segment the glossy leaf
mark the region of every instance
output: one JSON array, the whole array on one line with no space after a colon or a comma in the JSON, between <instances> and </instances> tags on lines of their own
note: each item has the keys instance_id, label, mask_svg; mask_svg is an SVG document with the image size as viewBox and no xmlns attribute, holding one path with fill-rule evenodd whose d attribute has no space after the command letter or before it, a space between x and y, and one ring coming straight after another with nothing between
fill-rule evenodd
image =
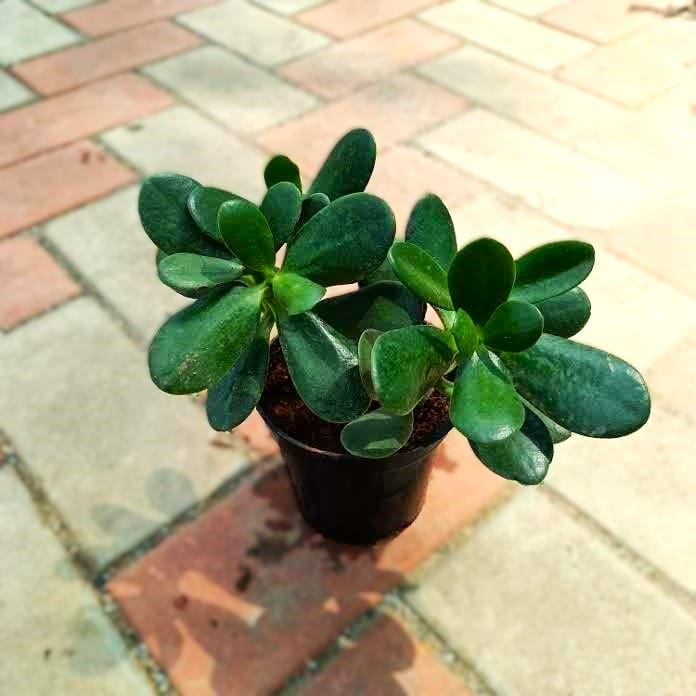
<instances>
[{"instance_id":1,"label":"glossy leaf","mask_svg":"<svg viewBox=\"0 0 696 696\"><path fill-rule=\"evenodd\" d=\"M302 206L302 200L300 192L294 184L287 182L279 182L271 187L267 192L261 204L260 208L268 223L274 239L274 246L276 250L286 243L293 232L300 217Z\"/></svg>"},{"instance_id":2,"label":"glossy leaf","mask_svg":"<svg viewBox=\"0 0 696 696\"><path fill-rule=\"evenodd\" d=\"M510 300L500 305L494 312L484 327L484 340L487 345L495 350L512 351L520 351L525 350L534 345L541 335L544 327L542 314L534 305L516 300Z\"/></svg>"},{"instance_id":3,"label":"glossy leaf","mask_svg":"<svg viewBox=\"0 0 696 696\"><path fill-rule=\"evenodd\" d=\"M417 202L411 213L407 224L405 237L406 241L418 246L432 256L443 268L447 269L456 253L457 248L454 224L449 212L441 199L433 194L428 194Z\"/></svg>"},{"instance_id":4,"label":"glossy leaf","mask_svg":"<svg viewBox=\"0 0 696 696\"><path fill-rule=\"evenodd\" d=\"M149 349L149 365L151 377L156 385L165 392L176 394L194 393L208 388L217 383L237 360L253 340L259 320L261 303L265 288L261 286L251 287L239 287L214 293L198 300L177 313L164 323L154 337Z\"/></svg>"},{"instance_id":5,"label":"glossy leaf","mask_svg":"<svg viewBox=\"0 0 696 696\"><path fill-rule=\"evenodd\" d=\"M275 254L274 238L267 221L260 209L250 202L243 200L233 200L222 204L218 213L218 227L227 247L232 251L247 268L260 271L274 268Z\"/></svg>"},{"instance_id":6,"label":"glossy leaf","mask_svg":"<svg viewBox=\"0 0 696 696\"><path fill-rule=\"evenodd\" d=\"M319 212L306 223L289 245L283 266L284 271L297 273L325 286L351 283L359 280L375 270L383 261L393 241L395 230L394 216L387 204L378 197L365 193L356 193L336 200Z\"/></svg>"},{"instance_id":7,"label":"glossy leaf","mask_svg":"<svg viewBox=\"0 0 696 696\"><path fill-rule=\"evenodd\" d=\"M299 219L296 226L296 230L288 241L295 238L300 229L315 215L329 205L331 201L324 193L317 193L305 197L302 201L301 212Z\"/></svg>"},{"instance_id":8,"label":"glossy leaf","mask_svg":"<svg viewBox=\"0 0 696 696\"><path fill-rule=\"evenodd\" d=\"M572 290L540 302L536 304L544 319L544 332L562 337L569 338L578 333L588 323L591 313L591 306L589 298L581 288L574 288Z\"/></svg>"},{"instance_id":9,"label":"glossy leaf","mask_svg":"<svg viewBox=\"0 0 696 696\"><path fill-rule=\"evenodd\" d=\"M300 173L298 166L285 155L275 155L267 164L264 171L264 179L268 189L281 182L289 182L295 185L298 190L302 191L302 185Z\"/></svg>"},{"instance_id":10,"label":"glossy leaf","mask_svg":"<svg viewBox=\"0 0 696 696\"><path fill-rule=\"evenodd\" d=\"M391 456L402 448L410 437L413 427L413 414L399 415L380 409L369 412L345 426L341 433L341 441L345 449L356 457L371 458L377 459Z\"/></svg>"},{"instance_id":11,"label":"glossy leaf","mask_svg":"<svg viewBox=\"0 0 696 696\"><path fill-rule=\"evenodd\" d=\"M200 229L211 238L223 244L224 242L218 228L218 212L221 205L227 201L241 199L237 195L221 189L210 187L199 187L192 190L187 199L187 203L190 214Z\"/></svg>"},{"instance_id":12,"label":"glossy leaf","mask_svg":"<svg viewBox=\"0 0 696 696\"><path fill-rule=\"evenodd\" d=\"M650 411L650 396L645 382L636 369L621 359L603 351L553 335L544 334L532 349L519 353L505 353L500 356L512 375L517 390L535 406L561 426L573 432L592 437L607 438L619 437L635 431L647 421Z\"/></svg>"},{"instance_id":13,"label":"glossy leaf","mask_svg":"<svg viewBox=\"0 0 696 696\"><path fill-rule=\"evenodd\" d=\"M482 325L487 321L495 309L507 299L515 279L515 268L513 259L506 247L493 239L483 238L470 243L458 252L449 268L448 279L450 295L455 308L463 308L477 324Z\"/></svg>"},{"instance_id":14,"label":"glossy leaf","mask_svg":"<svg viewBox=\"0 0 696 696\"><path fill-rule=\"evenodd\" d=\"M527 400L521 397L521 398L526 408L534 412L534 413L543 423L547 429L554 444L557 444L565 441L571 437L571 432L553 421L541 411L535 407Z\"/></svg>"},{"instance_id":15,"label":"glossy leaf","mask_svg":"<svg viewBox=\"0 0 696 696\"><path fill-rule=\"evenodd\" d=\"M423 320L426 307L399 283L384 281L362 288L357 291L325 299L315 307L315 313L341 333L355 340L367 329L376 329L383 332L419 323Z\"/></svg>"},{"instance_id":16,"label":"glossy leaf","mask_svg":"<svg viewBox=\"0 0 696 696\"><path fill-rule=\"evenodd\" d=\"M189 293L199 293L217 286L233 282L242 275L244 268L238 261L213 257L207 257L189 253L178 253L164 257L158 265L158 274L161 281L166 285L178 292Z\"/></svg>"},{"instance_id":17,"label":"glossy leaf","mask_svg":"<svg viewBox=\"0 0 696 696\"><path fill-rule=\"evenodd\" d=\"M292 273L280 272L275 275L272 282L274 297L284 312L290 316L311 310L321 299L326 292L325 288L304 277Z\"/></svg>"},{"instance_id":18,"label":"glossy leaf","mask_svg":"<svg viewBox=\"0 0 696 696\"><path fill-rule=\"evenodd\" d=\"M516 261L516 278L512 298L534 303L559 295L577 286L587 277L593 268L595 256L593 247L587 243L569 240L545 244L530 251Z\"/></svg>"},{"instance_id":19,"label":"glossy leaf","mask_svg":"<svg viewBox=\"0 0 696 696\"><path fill-rule=\"evenodd\" d=\"M380 265L380 266L367 276L359 281L359 285L362 287L382 281L401 282L394 272L388 256Z\"/></svg>"},{"instance_id":20,"label":"glossy leaf","mask_svg":"<svg viewBox=\"0 0 696 696\"><path fill-rule=\"evenodd\" d=\"M457 429L473 442L486 443L498 442L509 437L521 427L524 420L524 408L512 384L494 362L486 351L480 351L473 354L470 360L460 366L456 377L450 409L450 417L453 424Z\"/></svg>"},{"instance_id":21,"label":"glossy leaf","mask_svg":"<svg viewBox=\"0 0 696 696\"><path fill-rule=\"evenodd\" d=\"M472 449L485 466L498 475L525 485L536 485L542 482L546 476L553 457L553 443L548 431L541 420L531 410L526 409L524 422L520 429L504 440L488 444L471 442Z\"/></svg>"},{"instance_id":22,"label":"glossy leaf","mask_svg":"<svg viewBox=\"0 0 696 696\"><path fill-rule=\"evenodd\" d=\"M322 419L332 422L349 422L363 414L369 406L370 398L362 385L358 366L357 349L355 342L341 335L312 312L279 318L279 335L282 349L293 382L299 395L308 407Z\"/></svg>"},{"instance_id":23,"label":"glossy leaf","mask_svg":"<svg viewBox=\"0 0 696 696\"><path fill-rule=\"evenodd\" d=\"M409 413L449 370L455 353L453 340L442 330L429 326L422 325L407 327L390 331L379 337L375 343L372 354L372 377L378 399L384 408L391 412L403 415Z\"/></svg>"},{"instance_id":24,"label":"glossy leaf","mask_svg":"<svg viewBox=\"0 0 696 696\"><path fill-rule=\"evenodd\" d=\"M339 140L327 157L309 190L309 194L318 193L324 193L332 200L354 193L364 191L371 177L376 158L376 145L370 132L364 129L356 129L350 131Z\"/></svg>"},{"instance_id":25,"label":"glossy leaf","mask_svg":"<svg viewBox=\"0 0 696 696\"><path fill-rule=\"evenodd\" d=\"M361 378L364 388L372 399L376 398L375 388L372 380L371 363L373 346L376 341L383 332L373 329L367 329L361 335L358 342L358 359Z\"/></svg>"},{"instance_id":26,"label":"glossy leaf","mask_svg":"<svg viewBox=\"0 0 696 696\"><path fill-rule=\"evenodd\" d=\"M434 257L419 247L407 242L395 242L389 252L388 257L393 269L400 281L418 297L434 306L452 309L452 304L448 289L447 274L445 270Z\"/></svg>"},{"instance_id":27,"label":"glossy leaf","mask_svg":"<svg viewBox=\"0 0 696 696\"><path fill-rule=\"evenodd\" d=\"M471 357L471 356L479 345L480 339L478 330L470 316L463 309L457 310L452 324L451 331L457 345L459 356L458 360L462 361Z\"/></svg>"}]
</instances>

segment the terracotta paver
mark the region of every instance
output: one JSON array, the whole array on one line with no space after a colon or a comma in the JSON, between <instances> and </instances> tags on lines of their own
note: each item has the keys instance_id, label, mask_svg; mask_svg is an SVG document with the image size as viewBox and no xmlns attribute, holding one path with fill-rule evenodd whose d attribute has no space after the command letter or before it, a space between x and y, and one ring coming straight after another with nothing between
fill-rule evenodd
<instances>
[{"instance_id":1,"label":"terracotta paver","mask_svg":"<svg viewBox=\"0 0 696 696\"><path fill-rule=\"evenodd\" d=\"M16 232L104 195L136 179L135 173L89 141L80 141L69 146L49 152L0 170L0 238Z\"/></svg>"},{"instance_id":2,"label":"terracotta paver","mask_svg":"<svg viewBox=\"0 0 696 696\"><path fill-rule=\"evenodd\" d=\"M77 140L122 123L161 110L172 103L172 98L140 76L127 74L103 80L70 92L37 102L11 112L0 115L0 167Z\"/></svg>"},{"instance_id":3,"label":"terracotta paver","mask_svg":"<svg viewBox=\"0 0 696 696\"><path fill-rule=\"evenodd\" d=\"M60 267L49 253L34 240L25 236L0 242L0 274L3 289L0 295L0 329L6 330L27 319L79 294L81 290L79 285Z\"/></svg>"},{"instance_id":4,"label":"terracotta paver","mask_svg":"<svg viewBox=\"0 0 696 696\"><path fill-rule=\"evenodd\" d=\"M188 49L200 44L200 39L187 30L165 21L161 21L132 29L89 43L20 64L13 68L13 72L41 94L50 95L94 81Z\"/></svg>"}]
</instances>

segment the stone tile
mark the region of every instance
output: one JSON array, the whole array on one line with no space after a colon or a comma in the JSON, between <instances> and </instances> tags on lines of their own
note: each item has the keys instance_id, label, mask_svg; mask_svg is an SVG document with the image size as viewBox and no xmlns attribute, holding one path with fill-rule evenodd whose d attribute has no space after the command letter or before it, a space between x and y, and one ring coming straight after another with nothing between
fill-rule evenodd
<instances>
[{"instance_id":1,"label":"stone tile","mask_svg":"<svg viewBox=\"0 0 696 696\"><path fill-rule=\"evenodd\" d=\"M138 543L164 523L211 492L224 480L240 472L249 462L245 447L219 449L210 444L212 433L201 410L187 397L176 398L159 392L150 381L144 353L129 340L93 299L84 298L68 303L57 310L6 335L0 347L0 379L7 394L22 394L22 408L18 408L14 399L0 401L0 420L24 461L66 519L95 565L102 566ZM41 436L37 438L37 424L41 425Z\"/></svg>"},{"instance_id":2,"label":"stone tile","mask_svg":"<svg viewBox=\"0 0 696 696\"><path fill-rule=\"evenodd\" d=\"M374 31L334 45L292 63L282 66L277 72L298 85L327 99L333 99L347 95L362 85L380 80L398 71L456 47L459 42L455 37L410 19L406 19L389 24Z\"/></svg>"},{"instance_id":3,"label":"stone tile","mask_svg":"<svg viewBox=\"0 0 696 696\"><path fill-rule=\"evenodd\" d=\"M514 196L519 196L529 205L563 223L588 227L603 228L611 225L634 209L646 194L642 187L607 167L508 120L481 110L473 110L421 136L417 141L431 152Z\"/></svg>"},{"instance_id":4,"label":"stone tile","mask_svg":"<svg viewBox=\"0 0 696 696\"><path fill-rule=\"evenodd\" d=\"M664 408L662 397L653 400L651 419L637 434L617 440L599 441L576 436L559 448L547 482L636 552L656 565L691 592L696 591L696 555L690 552L696 533L696 517L693 513L693 492L696 488L696 472L692 463L696 460L696 445L692 436L695 422L691 409L679 415ZM670 350L669 359L654 365L653 373L658 375L676 361ZM682 370L688 371L693 360L693 354L684 359Z\"/></svg>"},{"instance_id":5,"label":"stone tile","mask_svg":"<svg viewBox=\"0 0 696 696\"><path fill-rule=\"evenodd\" d=\"M539 15L561 5L566 4L567 0L492 0L493 4L504 8L525 16L534 17Z\"/></svg>"},{"instance_id":6,"label":"stone tile","mask_svg":"<svg viewBox=\"0 0 696 696\"><path fill-rule=\"evenodd\" d=\"M249 198L260 198L265 190L262 171L268 157L257 148L241 141L232 133L213 123L195 111L185 106L178 106L166 111L105 133L102 138L107 145L148 174L160 171L177 171L198 179L203 184L227 189Z\"/></svg>"},{"instance_id":7,"label":"stone tile","mask_svg":"<svg viewBox=\"0 0 696 696\"><path fill-rule=\"evenodd\" d=\"M255 4L259 5L284 15L291 15L295 13L323 3L326 0L255 0Z\"/></svg>"},{"instance_id":8,"label":"stone tile","mask_svg":"<svg viewBox=\"0 0 696 696\"><path fill-rule=\"evenodd\" d=\"M634 696L689 693L694 682L696 645L692 639L695 625L688 613L625 563L593 535L557 509L538 490L521 490L514 500L486 520L457 552L453 553L427 575L409 600L459 653L473 661L496 693L517 694L572 694L576 696L603 694L630 694ZM493 635L496 649L490 648Z\"/></svg>"},{"instance_id":9,"label":"stone tile","mask_svg":"<svg viewBox=\"0 0 696 696\"><path fill-rule=\"evenodd\" d=\"M0 33L0 65L9 65L31 57L67 46L79 42L79 35L59 22L52 19L21 0L3 0L0 4L0 26L10 29Z\"/></svg>"},{"instance_id":10,"label":"stone tile","mask_svg":"<svg viewBox=\"0 0 696 696\"><path fill-rule=\"evenodd\" d=\"M25 237L0 242L0 275L3 279L3 291L0 297L0 329L10 329L17 324L49 309L79 294L80 288L35 240Z\"/></svg>"},{"instance_id":11,"label":"stone tile","mask_svg":"<svg viewBox=\"0 0 696 696\"><path fill-rule=\"evenodd\" d=\"M104 199L51 221L43 228L43 235L79 272L90 284L128 323L147 342L165 319L190 301L167 288L158 280L155 267L155 248L140 226L137 208L138 188L130 187Z\"/></svg>"},{"instance_id":12,"label":"stone tile","mask_svg":"<svg viewBox=\"0 0 696 696\"><path fill-rule=\"evenodd\" d=\"M368 0L332 0L297 16L298 20L330 36L343 39L363 33L381 25L416 12L434 4L438 0L382 0L378 3Z\"/></svg>"},{"instance_id":13,"label":"stone tile","mask_svg":"<svg viewBox=\"0 0 696 696\"><path fill-rule=\"evenodd\" d=\"M322 35L305 28L293 21L264 10L241 0L224 0L226 1L184 15L179 18L180 22L209 38L245 56L253 62L266 66L276 65L321 48L328 43L328 39ZM234 31L230 32L230 26L234 26Z\"/></svg>"},{"instance_id":14,"label":"stone tile","mask_svg":"<svg viewBox=\"0 0 696 696\"><path fill-rule=\"evenodd\" d=\"M22 63L14 68L13 72L41 94L48 95L63 91L140 66L145 63L178 53L200 44L200 39L195 35L171 23L163 21L135 28L53 54Z\"/></svg>"},{"instance_id":15,"label":"stone tile","mask_svg":"<svg viewBox=\"0 0 696 696\"><path fill-rule=\"evenodd\" d=\"M56 215L100 197L133 181L135 177L133 172L89 141L80 141L69 146L49 152L0 170L0 238L36 224Z\"/></svg>"},{"instance_id":16,"label":"stone tile","mask_svg":"<svg viewBox=\"0 0 696 696\"><path fill-rule=\"evenodd\" d=\"M155 64L144 69L148 75L182 95L200 109L222 122L232 130L243 133L254 133L299 115L316 105L316 99L278 79L268 72L249 63L219 47L207 46Z\"/></svg>"},{"instance_id":17,"label":"stone tile","mask_svg":"<svg viewBox=\"0 0 696 696\"><path fill-rule=\"evenodd\" d=\"M164 19L208 5L213 4L219 0L159 0L147 2L140 0L106 0L90 6L63 15L61 19L88 36L101 36L160 19Z\"/></svg>"},{"instance_id":18,"label":"stone tile","mask_svg":"<svg viewBox=\"0 0 696 696\"><path fill-rule=\"evenodd\" d=\"M0 116L0 167L45 151L69 143L122 123L162 109L172 103L171 97L137 75L121 75L89 85L65 94L49 98Z\"/></svg>"},{"instance_id":19,"label":"stone tile","mask_svg":"<svg viewBox=\"0 0 696 696\"><path fill-rule=\"evenodd\" d=\"M411 137L420 131L446 119L466 109L468 102L446 90L409 75L402 74L361 90L350 96L322 107L300 118L272 129L258 137L257 141L268 150L274 152L285 152L296 161L302 170L308 173L315 172L335 142L347 131L359 125L372 131L381 150Z\"/></svg>"},{"instance_id":20,"label":"stone tile","mask_svg":"<svg viewBox=\"0 0 696 696\"><path fill-rule=\"evenodd\" d=\"M470 41L541 70L550 71L570 61L586 54L592 49L592 44L580 39L544 26L534 21L517 16L479 0L456 0L433 8L419 15L425 20L448 31L458 34Z\"/></svg>"},{"instance_id":21,"label":"stone tile","mask_svg":"<svg viewBox=\"0 0 696 696\"><path fill-rule=\"evenodd\" d=\"M589 54L564 66L559 72L560 78L601 96L627 106L640 106L686 79L693 76L696 51L692 22L675 18L656 27L612 44L601 47Z\"/></svg>"},{"instance_id":22,"label":"stone tile","mask_svg":"<svg viewBox=\"0 0 696 696\"><path fill-rule=\"evenodd\" d=\"M32 0L32 4L51 14L58 14L79 8L88 5L93 4L96 0Z\"/></svg>"},{"instance_id":23,"label":"stone tile","mask_svg":"<svg viewBox=\"0 0 696 696\"><path fill-rule=\"evenodd\" d=\"M230 696L273 692L362 613L369 609L457 528L472 521L504 485L468 453L455 466L443 450L430 483L427 505L418 520L394 541L367 548L343 546L326 541L301 523L284 468L265 468L220 503L112 580L108 587L157 660L165 669L181 694L221 693Z\"/></svg>"},{"instance_id":24,"label":"stone tile","mask_svg":"<svg viewBox=\"0 0 696 696\"><path fill-rule=\"evenodd\" d=\"M300 696L344 696L348 694L437 694L441 696L466 696L470 693L460 678L451 673L423 643L410 634L401 621L390 616L382 616L356 643L345 650L321 672L299 690Z\"/></svg>"},{"instance_id":25,"label":"stone tile","mask_svg":"<svg viewBox=\"0 0 696 696\"><path fill-rule=\"evenodd\" d=\"M7 571L0 575L0 612L3 628L3 667L0 671L0 691L4 694L73 694L77 696L145 696L153 693L144 675L140 673L118 633L103 612L91 591L79 578L55 536L42 524L24 487L9 466L0 469L0 542Z\"/></svg>"},{"instance_id":26,"label":"stone tile","mask_svg":"<svg viewBox=\"0 0 696 696\"><path fill-rule=\"evenodd\" d=\"M14 108L28 101L33 97L33 93L24 85L15 79L9 74L0 69L0 111Z\"/></svg>"}]
</instances>

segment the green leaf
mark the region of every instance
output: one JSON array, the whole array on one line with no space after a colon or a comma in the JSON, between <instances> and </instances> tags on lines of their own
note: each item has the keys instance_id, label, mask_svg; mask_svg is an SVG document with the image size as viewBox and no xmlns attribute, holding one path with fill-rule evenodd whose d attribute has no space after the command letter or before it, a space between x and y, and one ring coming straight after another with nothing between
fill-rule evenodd
<instances>
[{"instance_id":1,"label":"green leaf","mask_svg":"<svg viewBox=\"0 0 696 696\"><path fill-rule=\"evenodd\" d=\"M274 246L276 250L286 243L293 232L300 217L302 206L302 200L300 192L294 184L287 182L279 182L271 187L267 192L261 204L260 208L268 223L274 239Z\"/></svg>"},{"instance_id":2,"label":"green leaf","mask_svg":"<svg viewBox=\"0 0 696 696\"><path fill-rule=\"evenodd\" d=\"M366 414L346 425L341 432L341 441L346 450L355 456L360 457L377 459L391 456L403 447L410 437L413 427L413 414L399 415L388 412L382 409L377 409Z\"/></svg>"},{"instance_id":3,"label":"green leaf","mask_svg":"<svg viewBox=\"0 0 696 696\"><path fill-rule=\"evenodd\" d=\"M274 297L280 304L281 308L289 315L293 315L308 311L318 303L326 292L325 288L304 277L292 273L280 272L275 275L272 282Z\"/></svg>"},{"instance_id":4,"label":"green leaf","mask_svg":"<svg viewBox=\"0 0 696 696\"><path fill-rule=\"evenodd\" d=\"M350 131L339 140L327 157L311 187L309 193L325 193L332 201L346 195L364 191L370 179L376 160L376 145L370 132L364 129L356 129Z\"/></svg>"},{"instance_id":5,"label":"green leaf","mask_svg":"<svg viewBox=\"0 0 696 696\"><path fill-rule=\"evenodd\" d=\"M319 212L329 205L331 201L324 193L317 193L305 197L302 201L302 205L300 217L297 223L296 228L292 236L288 239L288 243L291 243L305 224Z\"/></svg>"},{"instance_id":6,"label":"green leaf","mask_svg":"<svg viewBox=\"0 0 696 696\"><path fill-rule=\"evenodd\" d=\"M485 350L473 354L470 359L459 367L450 408L450 415L453 425L470 440L481 443L491 443L506 439L521 427L524 420L524 408L511 383Z\"/></svg>"},{"instance_id":7,"label":"green leaf","mask_svg":"<svg viewBox=\"0 0 696 696\"><path fill-rule=\"evenodd\" d=\"M379 337L375 343L372 354L372 377L378 399L384 408L391 412L404 415L412 411L422 398L427 395L444 375L449 371L455 352L454 341L442 330L429 326L421 325L407 327L390 331Z\"/></svg>"},{"instance_id":8,"label":"green leaf","mask_svg":"<svg viewBox=\"0 0 696 696\"><path fill-rule=\"evenodd\" d=\"M281 182L289 182L295 185L298 190L302 191L302 185L300 173L298 166L285 155L275 155L268 163L264 171L264 179L268 189Z\"/></svg>"},{"instance_id":9,"label":"green leaf","mask_svg":"<svg viewBox=\"0 0 696 696\"><path fill-rule=\"evenodd\" d=\"M456 311L454 321L451 330L459 351L459 360L464 360L470 358L479 345L480 340L478 331L470 316L464 310L460 309Z\"/></svg>"},{"instance_id":10,"label":"green leaf","mask_svg":"<svg viewBox=\"0 0 696 696\"><path fill-rule=\"evenodd\" d=\"M447 269L456 253L457 248L454 224L449 212L441 199L433 194L428 194L417 202L411 213L407 224L405 240L419 247L434 257L443 268Z\"/></svg>"},{"instance_id":11,"label":"green leaf","mask_svg":"<svg viewBox=\"0 0 696 696\"><path fill-rule=\"evenodd\" d=\"M260 209L250 202L243 200L234 200L223 203L218 212L218 226L221 234L227 246L240 260L249 269L260 271L273 269L275 258L274 238L267 221Z\"/></svg>"},{"instance_id":12,"label":"green leaf","mask_svg":"<svg viewBox=\"0 0 696 696\"><path fill-rule=\"evenodd\" d=\"M367 329L361 335L358 342L358 359L361 378L364 388L372 399L376 398L375 388L372 380L371 363L374 344L383 332L373 329Z\"/></svg>"},{"instance_id":13,"label":"green leaf","mask_svg":"<svg viewBox=\"0 0 696 696\"><path fill-rule=\"evenodd\" d=\"M543 423L547 429L551 437L553 443L557 444L565 441L571 437L571 432L554 422L545 414L528 401L521 397L525 407L534 412L534 413Z\"/></svg>"},{"instance_id":14,"label":"green leaf","mask_svg":"<svg viewBox=\"0 0 696 696\"><path fill-rule=\"evenodd\" d=\"M367 276L359 281L359 285L362 287L383 281L400 282L393 270L392 266L387 256L380 266Z\"/></svg>"},{"instance_id":15,"label":"green leaf","mask_svg":"<svg viewBox=\"0 0 696 696\"><path fill-rule=\"evenodd\" d=\"M595 256L593 247L589 244L578 241L560 241L539 246L527 253L516 261L516 274L515 285L512 291L512 298L533 303L559 295L579 285L590 273L593 267Z\"/></svg>"},{"instance_id":16,"label":"green leaf","mask_svg":"<svg viewBox=\"0 0 696 696\"><path fill-rule=\"evenodd\" d=\"M163 391L174 394L186 394L201 391L217 383L237 360L253 339L259 321L261 301L265 290L264 286L237 287L207 295L177 313L164 323L153 338L149 352L149 369L154 383Z\"/></svg>"},{"instance_id":17,"label":"green leaf","mask_svg":"<svg viewBox=\"0 0 696 696\"><path fill-rule=\"evenodd\" d=\"M544 332L558 336L568 338L578 333L588 323L591 313L591 306L589 298L581 288L575 288L567 292L537 303L536 305L544 319Z\"/></svg>"},{"instance_id":18,"label":"green leaf","mask_svg":"<svg viewBox=\"0 0 696 696\"><path fill-rule=\"evenodd\" d=\"M452 302L449 295L447 280L447 273L435 258L419 247L407 242L395 242L388 254L389 260L399 280L411 290L416 296L437 307L452 309Z\"/></svg>"},{"instance_id":19,"label":"green leaf","mask_svg":"<svg viewBox=\"0 0 696 696\"><path fill-rule=\"evenodd\" d=\"M192 190L187 199L187 205L191 216L202 231L211 238L224 244L224 240L218 229L218 212L221 205L228 201L241 199L241 197L221 189L209 187L199 187Z\"/></svg>"},{"instance_id":20,"label":"green leaf","mask_svg":"<svg viewBox=\"0 0 696 696\"><path fill-rule=\"evenodd\" d=\"M485 466L498 475L525 485L536 485L542 482L546 476L553 457L553 443L548 431L542 422L531 410L526 409L524 422L520 429L504 440L489 444L471 442L472 449Z\"/></svg>"},{"instance_id":21,"label":"green leaf","mask_svg":"<svg viewBox=\"0 0 696 696\"><path fill-rule=\"evenodd\" d=\"M353 292L325 299L314 308L315 313L345 336L357 340L364 331L372 328L383 332L422 322L425 315L425 306L399 283L384 281L365 287Z\"/></svg>"},{"instance_id":22,"label":"green leaf","mask_svg":"<svg viewBox=\"0 0 696 696\"><path fill-rule=\"evenodd\" d=\"M507 299L515 279L515 267L513 259L506 247L493 239L483 238L470 243L458 252L449 268L448 279L450 295L455 308L461 308L467 311L473 320L480 325L485 323L497 307Z\"/></svg>"},{"instance_id":23,"label":"green leaf","mask_svg":"<svg viewBox=\"0 0 696 696\"><path fill-rule=\"evenodd\" d=\"M242 275L244 269L242 265L235 260L201 256L189 253L176 253L162 259L158 265L158 274L161 281L166 285L178 292L189 293L199 293L217 286L233 282Z\"/></svg>"},{"instance_id":24,"label":"green leaf","mask_svg":"<svg viewBox=\"0 0 696 696\"><path fill-rule=\"evenodd\" d=\"M325 286L356 282L376 269L383 261L393 241L395 230L395 220L392 212L385 202L378 197L365 193L358 193L342 197L320 211L305 224L289 245L283 267L285 271L297 273Z\"/></svg>"},{"instance_id":25,"label":"green leaf","mask_svg":"<svg viewBox=\"0 0 696 696\"><path fill-rule=\"evenodd\" d=\"M544 327L542 314L535 306L526 302L514 300L509 300L498 307L484 326L484 341L492 349L506 351L523 351L534 345L541 335Z\"/></svg>"},{"instance_id":26,"label":"green leaf","mask_svg":"<svg viewBox=\"0 0 696 696\"><path fill-rule=\"evenodd\" d=\"M209 389L206 402L206 411L209 423L214 430L225 432L240 425L251 413L261 397L265 384L269 358L269 335L273 320L261 319L255 338L221 381Z\"/></svg>"},{"instance_id":27,"label":"green leaf","mask_svg":"<svg viewBox=\"0 0 696 696\"><path fill-rule=\"evenodd\" d=\"M531 349L520 353L505 353L500 356L508 368L518 391L534 405L554 421L570 431L591 437L610 438L626 435L640 428L648 419L650 412L650 396L645 382L636 369L621 359L603 351L545 333Z\"/></svg>"},{"instance_id":28,"label":"green leaf","mask_svg":"<svg viewBox=\"0 0 696 696\"><path fill-rule=\"evenodd\" d=\"M357 349L355 342L341 335L312 312L282 317L279 321L279 335L282 348L292 380L298 393L307 406L322 419L332 422L348 422L363 414L369 406L370 398L363 388L358 368Z\"/></svg>"}]
</instances>

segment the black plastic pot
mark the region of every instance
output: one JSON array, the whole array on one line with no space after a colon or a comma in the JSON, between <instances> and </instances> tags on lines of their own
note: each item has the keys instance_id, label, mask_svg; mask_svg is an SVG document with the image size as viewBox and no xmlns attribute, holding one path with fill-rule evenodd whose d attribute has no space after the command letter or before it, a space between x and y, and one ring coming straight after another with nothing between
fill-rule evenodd
<instances>
[{"instance_id":1,"label":"black plastic pot","mask_svg":"<svg viewBox=\"0 0 696 696\"><path fill-rule=\"evenodd\" d=\"M345 544L368 545L397 534L410 525L417 517L423 506L435 451L451 427L449 423L438 432L433 434L432 442L425 446L397 453L391 457L382 459L363 459L346 453L342 454L315 449L300 442L277 427L260 404L258 410L278 443L290 477L299 509L306 522L325 537Z\"/></svg>"}]
</instances>

